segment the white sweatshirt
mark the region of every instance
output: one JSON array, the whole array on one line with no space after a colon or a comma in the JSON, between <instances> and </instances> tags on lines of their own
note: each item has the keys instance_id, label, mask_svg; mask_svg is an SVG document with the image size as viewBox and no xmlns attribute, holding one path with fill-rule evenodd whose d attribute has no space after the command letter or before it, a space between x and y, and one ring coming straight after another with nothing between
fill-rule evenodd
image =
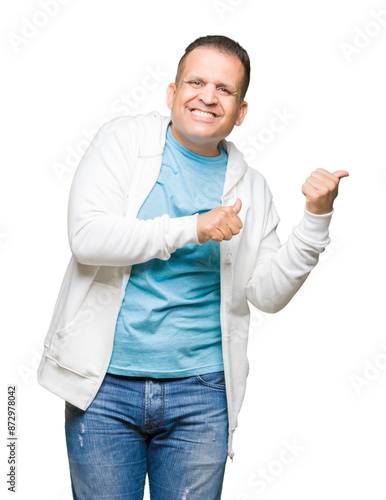
<instances>
[{"instance_id":1,"label":"white sweatshirt","mask_svg":"<svg viewBox=\"0 0 386 500\"><path fill-rule=\"evenodd\" d=\"M167 260L176 249L190 243L199 244L197 233L197 214L173 219L166 214L151 220L138 220L136 215L155 183L159 174L169 117L152 112L147 115L116 118L102 126L83 157L75 173L70 193L68 212L68 237L73 255L67 268L44 343L44 351L38 370L38 381L42 386L81 409L86 410L96 395L105 376L112 352L116 320L123 300L132 265L156 258ZM319 255L330 242L328 229L332 214L316 215L304 210L304 218L293 230L287 242L282 246L275 231L279 221L267 183L260 173L246 164L242 155L231 142L223 140L222 144L229 154L222 200L223 207L233 205L238 197L243 202L239 215L243 225L239 234L220 243L221 304L220 309L223 355L229 423L228 455L233 460L232 438L237 425L237 418L244 398L249 367L247 352L250 314L248 301L263 312L273 313L282 309L302 285L318 261Z\"/></svg>"}]
</instances>

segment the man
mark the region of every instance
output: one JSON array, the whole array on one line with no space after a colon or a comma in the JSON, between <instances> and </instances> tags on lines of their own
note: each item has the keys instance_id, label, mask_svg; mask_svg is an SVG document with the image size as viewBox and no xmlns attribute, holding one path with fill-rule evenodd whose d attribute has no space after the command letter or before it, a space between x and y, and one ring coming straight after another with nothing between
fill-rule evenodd
<instances>
[{"instance_id":1,"label":"man","mask_svg":"<svg viewBox=\"0 0 386 500\"><path fill-rule=\"evenodd\" d=\"M250 68L248 54L239 44L223 36L201 37L188 46L178 65L176 80L167 87L167 102L172 117L164 117L155 112L145 116L115 118L102 127L79 164L71 188L68 217L69 237L72 255L55 308L38 374L40 384L66 400L66 435L73 493L75 499L142 499L147 471L152 499L220 499L227 456L233 459L232 441L244 395L248 371L247 346L249 319L248 301L261 310L272 313L284 307L302 285L329 241L328 230L340 178L348 175L347 171L329 172L318 168L304 183L302 191L306 198L304 217L283 247L275 233L279 221L265 177L245 164L242 154L226 138L235 126L241 125L248 109L244 98L249 84Z\"/></svg>"}]
</instances>

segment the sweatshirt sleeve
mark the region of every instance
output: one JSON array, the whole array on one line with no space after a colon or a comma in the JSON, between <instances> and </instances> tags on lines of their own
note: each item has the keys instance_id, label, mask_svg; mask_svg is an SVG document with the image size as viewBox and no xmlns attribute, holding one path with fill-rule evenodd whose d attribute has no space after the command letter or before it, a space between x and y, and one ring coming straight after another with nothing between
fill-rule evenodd
<instances>
[{"instance_id":1,"label":"sweatshirt sleeve","mask_svg":"<svg viewBox=\"0 0 386 500\"><path fill-rule=\"evenodd\" d=\"M89 265L124 266L142 263L154 258L167 260L176 249L190 243L199 244L197 233L197 214L172 219L167 214L148 220L141 220L125 215L130 186L134 172L135 155L129 153L129 148L138 148L136 144L129 144L130 137L126 137L128 131L118 127L119 119L115 119L102 126L79 163L71 186L68 209L68 237L71 250L78 263Z\"/></svg>"},{"instance_id":2,"label":"sweatshirt sleeve","mask_svg":"<svg viewBox=\"0 0 386 500\"><path fill-rule=\"evenodd\" d=\"M265 227L259 248L254 268L246 287L246 297L254 306L264 312L273 313L277 312L284 308L300 288L319 260L319 255L330 242L328 230L333 211L327 214L318 215L310 212L305 208L303 219L293 230L287 242L282 246L275 229L280 221L272 200L265 223Z\"/></svg>"}]
</instances>

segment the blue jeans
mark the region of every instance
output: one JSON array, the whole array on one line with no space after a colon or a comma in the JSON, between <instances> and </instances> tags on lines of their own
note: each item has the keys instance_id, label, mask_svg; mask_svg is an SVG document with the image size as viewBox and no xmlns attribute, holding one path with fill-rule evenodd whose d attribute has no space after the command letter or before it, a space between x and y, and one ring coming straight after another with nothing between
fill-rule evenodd
<instances>
[{"instance_id":1,"label":"blue jeans","mask_svg":"<svg viewBox=\"0 0 386 500\"><path fill-rule=\"evenodd\" d=\"M66 402L65 411L65 428L73 497L77 500L113 499L118 500L143 500L146 473L148 473L151 500L220 500L227 457L228 419L224 371L202 375L172 379L160 379L114 375L107 373L98 393L89 407L84 411Z\"/></svg>"}]
</instances>

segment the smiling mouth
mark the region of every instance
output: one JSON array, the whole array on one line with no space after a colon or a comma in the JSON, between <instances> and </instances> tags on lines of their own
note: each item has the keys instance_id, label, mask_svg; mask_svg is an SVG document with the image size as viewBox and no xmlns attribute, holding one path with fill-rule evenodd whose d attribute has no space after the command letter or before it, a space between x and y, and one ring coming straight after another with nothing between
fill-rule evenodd
<instances>
[{"instance_id":1,"label":"smiling mouth","mask_svg":"<svg viewBox=\"0 0 386 500\"><path fill-rule=\"evenodd\" d=\"M196 109L191 109L190 111L194 114L198 116L201 116L210 118L214 118L217 116L214 113L201 111Z\"/></svg>"}]
</instances>

